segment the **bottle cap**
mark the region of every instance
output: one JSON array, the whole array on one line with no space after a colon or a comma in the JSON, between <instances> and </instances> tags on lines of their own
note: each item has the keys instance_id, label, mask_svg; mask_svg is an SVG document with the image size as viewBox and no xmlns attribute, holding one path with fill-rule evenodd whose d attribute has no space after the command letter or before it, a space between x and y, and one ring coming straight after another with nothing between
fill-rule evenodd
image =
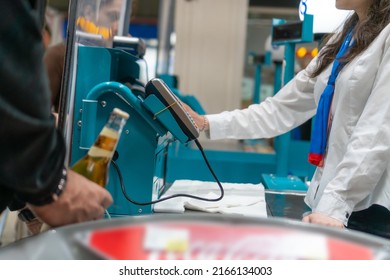
<instances>
[{"instance_id":1,"label":"bottle cap","mask_svg":"<svg viewBox=\"0 0 390 280\"><path fill-rule=\"evenodd\" d=\"M129 114L124 111L123 111L118 108L114 108L113 110L113 114L114 113L118 115L127 120L129 118Z\"/></svg>"}]
</instances>

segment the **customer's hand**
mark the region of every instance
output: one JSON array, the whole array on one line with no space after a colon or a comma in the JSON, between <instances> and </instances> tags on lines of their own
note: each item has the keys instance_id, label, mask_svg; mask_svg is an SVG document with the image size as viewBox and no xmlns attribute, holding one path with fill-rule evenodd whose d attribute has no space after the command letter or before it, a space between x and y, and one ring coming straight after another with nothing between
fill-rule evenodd
<instances>
[{"instance_id":1,"label":"customer's hand","mask_svg":"<svg viewBox=\"0 0 390 280\"><path fill-rule=\"evenodd\" d=\"M42 206L29 205L33 212L44 222L51 226L58 226L75 223L100 219L104 217L105 210L110 206L113 200L109 192L100 186L75 172L68 169L67 185L60 197L55 202Z\"/></svg>"},{"instance_id":2,"label":"customer's hand","mask_svg":"<svg viewBox=\"0 0 390 280\"><path fill-rule=\"evenodd\" d=\"M345 228L344 227L343 223L338 220L335 219L330 217L323 214L317 213L313 213L304 217L302 220L304 222L322 225L333 227L341 228Z\"/></svg>"}]
</instances>

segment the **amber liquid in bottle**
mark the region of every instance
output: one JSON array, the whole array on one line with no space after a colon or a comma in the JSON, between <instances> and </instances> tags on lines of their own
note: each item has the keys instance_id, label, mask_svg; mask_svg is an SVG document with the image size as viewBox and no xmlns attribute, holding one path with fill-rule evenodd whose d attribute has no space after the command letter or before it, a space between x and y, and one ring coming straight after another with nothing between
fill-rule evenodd
<instances>
[{"instance_id":1,"label":"amber liquid in bottle","mask_svg":"<svg viewBox=\"0 0 390 280\"><path fill-rule=\"evenodd\" d=\"M108 176L110 163L115 151L123 128L129 116L127 113L115 108L111 114L108 121L97 138L95 142L86 155L74 164L71 168L74 171L103 187L107 186L108 180Z\"/></svg>"}]
</instances>

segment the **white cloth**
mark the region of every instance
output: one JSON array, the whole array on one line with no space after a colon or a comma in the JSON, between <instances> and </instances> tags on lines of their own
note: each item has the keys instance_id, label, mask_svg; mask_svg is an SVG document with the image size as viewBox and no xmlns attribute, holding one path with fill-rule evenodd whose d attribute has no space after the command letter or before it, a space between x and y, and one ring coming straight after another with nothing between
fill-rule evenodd
<instances>
[{"instance_id":1,"label":"white cloth","mask_svg":"<svg viewBox=\"0 0 390 280\"><path fill-rule=\"evenodd\" d=\"M352 211L364 210L373 204L378 204L390 209L390 62L390 25L388 25L364 52L344 67L337 77L332 108L333 122L328 141L329 145L324 167L316 170L305 200L314 212L322 213L341 221L346 224ZM207 116L210 123L210 139L232 138L267 138L282 134L298 126L314 116L317 104L329 77L331 66L313 80L308 76L317 64L316 57L306 69L301 71L284 87L273 97L267 99L260 104L251 105L248 109L221 113Z\"/></svg>"},{"instance_id":2,"label":"white cloth","mask_svg":"<svg viewBox=\"0 0 390 280\"><path fill-rule=\"evenodd\" d=\"M267 217L265 197L264 188L262 184L249 184L227 183L221 183L225 193L223 198L219 201L210 202L186 197L179 197L167 200L156 204L154 208L154 212L172 212L181 213L188 209L213 213L222 213L242 215L252 217ZM220 190L216 182L212 182L193 180L176 180L168 190L161 198L177 194L188 194L201 197L209 198L216 198L220 196Z\"/></svg>"}]
</instances>

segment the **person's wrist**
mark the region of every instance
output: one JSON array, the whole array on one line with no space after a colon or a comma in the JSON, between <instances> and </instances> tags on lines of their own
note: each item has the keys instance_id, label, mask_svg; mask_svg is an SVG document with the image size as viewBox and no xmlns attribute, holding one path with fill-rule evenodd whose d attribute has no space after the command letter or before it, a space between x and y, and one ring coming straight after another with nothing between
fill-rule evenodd
<instances>
[{"instance_id":1,"label":"person's wrist","mask_svg":"<svg viewBox=\"0 0 390 280\"><path fill-rule=\"evenodd\" d=\"M199 129L202 133L202 131L207 131L209 128L209 123L207 117L203 116L201 116L202 118L201 122L202 124Z\"/></svg>"},{"instance_id":2,"label":"person's wrist","mask_svg":"<svg viewBox=\"0 0 390 280\"><path fill-rule=\"evenodd\" d=\"M60 181L56 184L54 186L50 191L50 192L44 195L38 196L36 196L33 198L26 199L27 202L32 205L37 206L42 206L56 201L61 195L66 187L67 179L67 169L64 167L61 172Z\"/></svg>"}]
</instances>

